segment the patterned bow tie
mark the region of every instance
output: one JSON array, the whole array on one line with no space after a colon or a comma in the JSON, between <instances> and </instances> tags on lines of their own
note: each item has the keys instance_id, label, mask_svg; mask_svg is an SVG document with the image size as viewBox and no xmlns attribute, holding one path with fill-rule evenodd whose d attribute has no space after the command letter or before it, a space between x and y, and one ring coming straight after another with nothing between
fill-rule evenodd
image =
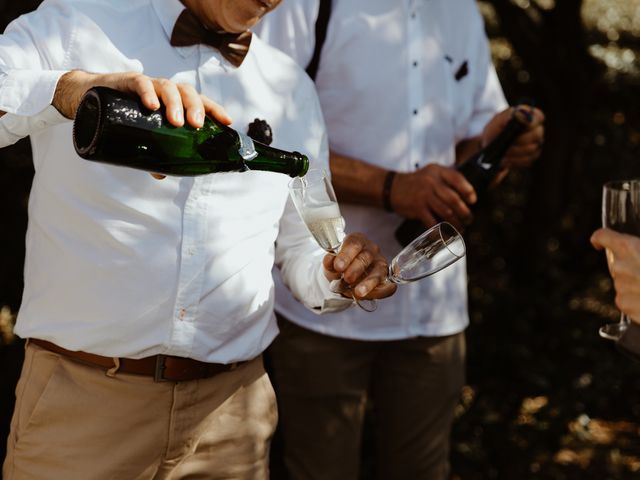
<instances>
[{"instance_id":1,"label":"patterned bow tie","mask_svg":"<svg viewBox=\"0 0 640 480\"><path fill-rule=\"evenodd\" d=\"M250 31L239 33L218 32L206 29L198 19L189 10L184 9L177 20L173 30L170 42L172 46L180 47L198 44L206 44L218 50L224 58L236 67L239 67L243 61L248 51L252 36Z\"/></svg>"}]
</instances>

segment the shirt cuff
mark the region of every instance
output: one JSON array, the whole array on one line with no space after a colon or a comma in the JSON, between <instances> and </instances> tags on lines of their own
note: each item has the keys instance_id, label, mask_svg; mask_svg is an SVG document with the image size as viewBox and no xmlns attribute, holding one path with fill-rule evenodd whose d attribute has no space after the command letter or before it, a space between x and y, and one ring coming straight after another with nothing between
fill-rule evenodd
<instances>
[{"instance_id":1,"label":"shirt cuff","mask_svg":"<svg viewBox=\"0 0 640 480\"><path fill-rule=\"evenodd\" d=\"M329 313L334 313L342 311L352 306L353 304L353 300L336 293L333 293L330 289L330 282L327 280L321 266L318 270L317 282L321 287L323 294L323 302L321 307L312 309L314 312L321 315Z\"/></svg>"},{"instance_id":2,"label":"shirt cuff","mask_svg":"<svg viewBox=\"0 0 640 480\"><path fill-rule=\"evenodd\" d=\"M61 76L68 72L53 70L44 71L26 70L10 70L0 77L0 111L25 116L32 116L38 114L47 108L52 102L57 84Z\"/></svg>"},{"instance_id":3,"label":"shirt cuff","mask_svg":"<svg viewBox=\"0 0 640 480\"><path fill-rule=\"evenodd\" d=\"M8 113L0 117L0 147L10 145L27 136L32 135L40 131L52 126L71 121L65 117L53 106L49 105L36 115L30 116L24 116Z\"/></svg>"}]
</instances>

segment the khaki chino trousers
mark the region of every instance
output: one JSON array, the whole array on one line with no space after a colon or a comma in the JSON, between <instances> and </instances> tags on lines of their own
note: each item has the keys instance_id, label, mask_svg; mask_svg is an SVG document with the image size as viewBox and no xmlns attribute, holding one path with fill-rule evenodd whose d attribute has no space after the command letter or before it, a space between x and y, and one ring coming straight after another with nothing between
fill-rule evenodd
<instances>
[{"instance_id":1,"label":"khaki chino trousers","mask_svg":"<svg viewBox=\"0 0 640 480\"><path fill-rule=\"evenodd\" d=\"M3 472L4 480L51 480L217 479L263 480L268 478L268 447L277 419L274 394L260 357L233 370L210 378L183 382L154 382L152 378L118 373L111 378L98 368L86 366L32 344L27 344L24 365L16 392L17 399Z\"/></svg>"}]
</instances>

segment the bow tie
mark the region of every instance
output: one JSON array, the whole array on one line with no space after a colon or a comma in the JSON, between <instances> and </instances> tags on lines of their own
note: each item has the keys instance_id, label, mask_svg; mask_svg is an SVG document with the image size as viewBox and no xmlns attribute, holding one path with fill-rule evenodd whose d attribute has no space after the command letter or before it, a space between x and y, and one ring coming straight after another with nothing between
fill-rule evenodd
<instances>
[{"instance_id":1,"label":"bow tie","mask_svg":"<svg viewBox=\"0 0 640 480\"><path fill-rule=\"evenodd\" d=\"M244 59L248 51L252 36L250 31L239 33L218 32L206 29L194 14L185 8L180 15L177 20L172 33L170 44L177 47L188 46L199 44L206 44L218 50L223 57L236 67L240 66Z\"/></svg>"}]
</instances>

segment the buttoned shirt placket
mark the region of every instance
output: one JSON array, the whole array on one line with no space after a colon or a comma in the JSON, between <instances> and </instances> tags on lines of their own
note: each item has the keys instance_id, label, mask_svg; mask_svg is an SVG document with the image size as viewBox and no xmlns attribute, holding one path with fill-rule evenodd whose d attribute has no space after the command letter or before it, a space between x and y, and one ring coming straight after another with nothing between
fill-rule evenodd
<instances>
[{"instance_id":1,"label":"buttoned shirt placket","mask_svg":"<svg viewBox=\"0 0 640 480\"><path fill-rule=\"evenodd\" d=\"M210 194L214 186L215 175L193 177L189 193L184 207L183 218L183 230L176 299L174 309L171 343L173 355L189 356L194 345L197 331L196 319L204 282L207 258L205 246L207 231L207 211L210 206ZM220 86L215 75L207 75L208 71L221 69L221 63L216 56L211 56L211 49L202 45L180 48L182 56L198 55L198 66L195 72L196 87L198 91L202 91L202 86L206 83L208 91L216 90L220 92Z\"/></svg>"}]
</instances>

